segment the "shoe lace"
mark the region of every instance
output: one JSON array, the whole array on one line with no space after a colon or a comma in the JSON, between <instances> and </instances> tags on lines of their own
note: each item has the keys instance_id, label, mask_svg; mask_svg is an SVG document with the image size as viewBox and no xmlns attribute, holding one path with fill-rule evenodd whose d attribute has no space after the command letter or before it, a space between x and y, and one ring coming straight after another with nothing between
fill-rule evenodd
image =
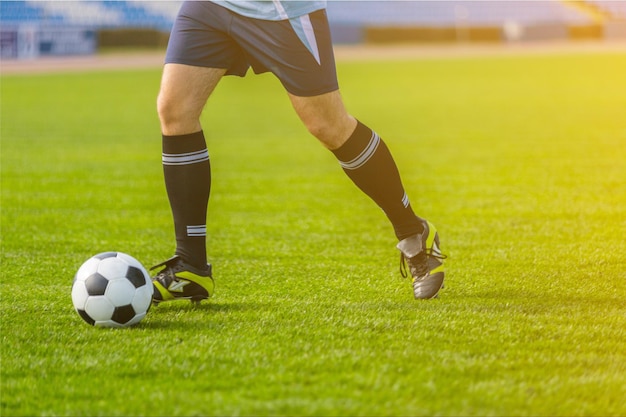
<instances>
[{"instance_id":1,"label":"shoe lace","mask_svg":"<svg viewBox=\"0 0 626 417\"><path fill-rule=\"evenodd\" d=\"M403 278L408 278L409 276L418 277L425 276L428 272L428 258L434 258L441 261L447 258L447 255L434 252L430 249L423 251L411 258L407 258L403 253L400 253L400 273ZM410 271L410 273L407 270L407 264Z\"/></svg>"},{"instance_id":2,"label":"shoe lace","mask_svg":"<svg viewBox=\"0 0 626 417\"><path fill-rule=\"evenodd\" d=\"M181 262L179 262L180 258L176 256L150 268L150 271L163 267L163 269L157 273L154 279L157 280L167 288L172 281L178 281L178 277L174 274L182 269Z\"/></svg>"}]
</instances>

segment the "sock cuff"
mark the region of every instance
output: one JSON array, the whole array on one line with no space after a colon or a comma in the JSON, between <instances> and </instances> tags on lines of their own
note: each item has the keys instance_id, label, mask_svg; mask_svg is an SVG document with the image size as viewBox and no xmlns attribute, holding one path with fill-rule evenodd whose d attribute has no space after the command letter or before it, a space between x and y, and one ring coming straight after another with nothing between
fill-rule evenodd
<instances>
[{"instance_id":1,"label":"sock cuff","mask_svg":"<svg viewBox=\"0 0 626 417\"><path fill-rule=\"evenodd\" d=\"M333 152L344 169L357 169L369 160L376 151L381 142L380 137L373 131L357 120L357 125L353 133L343 145L337 149L333 150Z\"/></svg>"},{"instance_id":2,"label":"sock cuff","mask_svg":"<svg viewBox=\"0 0 626 417\"><path fill-rule=\"evenodd\" d=\"M164 154L178 154L198 151L206 149L206 141L202 130L190 134L169 136L165 135L162 135L162 149Z\"/></svg>"}]
</instances>

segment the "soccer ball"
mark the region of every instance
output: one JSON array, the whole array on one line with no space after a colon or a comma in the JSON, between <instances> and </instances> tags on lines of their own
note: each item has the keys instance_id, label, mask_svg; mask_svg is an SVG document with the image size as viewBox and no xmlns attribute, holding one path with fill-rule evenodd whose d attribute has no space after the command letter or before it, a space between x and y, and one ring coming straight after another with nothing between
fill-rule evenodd
<instances>
[{"instance_id":1,"label":"soccer ball","mask_svg":"<svg viewBox=\"0 0 626 417\"><path fill-rule=\"evenodd\" d=\"M84 321L91 325L103 327L126 327L136 324L144 318L151 305L153 293L153 286L150 276L141 263L129 255L119 252L106 252L94 256L87 260L78 270L74 278L71 295L73 304L77 312Z\"/></svg>"}]
</instances>

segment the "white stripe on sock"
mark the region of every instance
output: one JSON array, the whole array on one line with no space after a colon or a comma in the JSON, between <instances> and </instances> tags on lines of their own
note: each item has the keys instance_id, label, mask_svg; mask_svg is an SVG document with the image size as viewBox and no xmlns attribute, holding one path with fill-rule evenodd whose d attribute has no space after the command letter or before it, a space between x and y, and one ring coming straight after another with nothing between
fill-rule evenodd
<instances>
[{"instance_id":1,"label":"white stripe on sock","mask_svg":"<svg viewBox=\"0 0 626 417\"><path fill-rule=\"evenodd\" d=\"M190 225L188 226L187 227L187 236L194 237L199 237L206 236L206 225Z\"/></svg>"},{"instance_id":2,"label":"white stripe on sock","mask_svg":"<svg viewBox=\"0 0 626 417\"><path fill-rule=\"evenodd\" d=\"M170 154L162 153L162 161L163 165L187 165L202 162L209 160L208 149L204 149L199 151L179 154Z\"/></svg>"},{"instance_id":3,"label":"white stripe on sock","mask_svg":"<svg viewBox=\"0 0 626 417\"><path fill-rule=\"evenodd\" d=\"M380 143L380 137L375 133L377 132L372 132L372 136L366 148L357 157L350 161L346 162L339 161L341 166L345 169L352 170L358 169L366 163L373 155L376 151Z\"/></svg>"},{"instance_id":4,"label":"white stripe on sock","mask_svg":"<svg viewBox=\"0 0 626 417\"><path fill-rule=\"evenodd\" d=\"M405 208L407 208L409 206L410 202L408 197L406 193L404 193L402 200L402 202Z\"/></svg>"}]
</instances>

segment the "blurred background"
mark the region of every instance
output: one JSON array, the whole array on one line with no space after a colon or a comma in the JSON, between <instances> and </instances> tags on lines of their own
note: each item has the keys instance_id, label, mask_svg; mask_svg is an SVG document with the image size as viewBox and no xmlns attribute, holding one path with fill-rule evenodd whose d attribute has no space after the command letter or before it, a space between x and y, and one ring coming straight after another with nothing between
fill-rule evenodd
<instances>
[{"instance_id":1,"label":"blurred background","mask_svg":"<svg viewBox=\"0 0 626 417\"><path fill-rule=\"evenodd\" d=\"M441 1L328 1L328 11L334 42L338 44L464 44L481 43L504 44L548 41L571 42L589 41L606 42L626 40L626 1L607 0L483 1ZM169 32L181 1L146 1L139 0L117 1L2 1L0 3L0 48L2 60L19 60L50 56L92 55L102 51L125 49L162 49L166 46Z\"/></svg>"}]
</instances>

